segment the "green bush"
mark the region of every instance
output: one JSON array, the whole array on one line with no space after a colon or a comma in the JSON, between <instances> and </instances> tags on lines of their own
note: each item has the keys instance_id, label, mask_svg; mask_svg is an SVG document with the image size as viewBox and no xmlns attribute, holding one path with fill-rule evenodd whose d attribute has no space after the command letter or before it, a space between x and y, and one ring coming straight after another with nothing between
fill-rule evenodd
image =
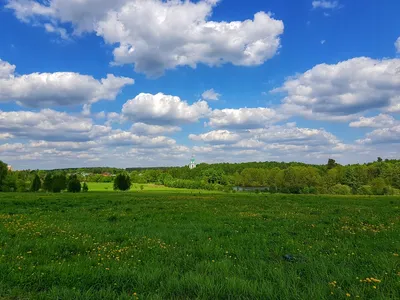
<instances>
[{"instance_id":1,"label":"green bush","mask_svg":"<svg viewBox=\"0 0 400 300\"><path fill-rule=\"evenodd\" d=\"M82 192L88 192L89 189L87 184L85 181L82 186Z\"/></svg>"},{"instance_id":2,"label":"green bush","mask_svg":"<svg viewBox=\"0 0 400 300\"><path fill-rule=\"evenodd\" d=\"M129 175L125 173L121 173L116 176L114 180L114 184L113 186L114 190L118 190L125 191L130 189L132 183Z\"/></svg>"},{"instance_id":3,"label":"green bush","mask_svg":"<svg viewBox=\"0 0 400 300\"><path fill-rule=\"evenodd\" d=\"M357 194L362 195L373 195L372 187L369 185L364 185L359 188L358 187Z\"/></svg>"},{"instance_id":4,"label":"green bush","mask_svg":"<svg viewBox=\"0 0 400 300\"><path fill-rule=\"evenodd\" d=\"M352 193L352 189L349 186L340 184L337 184L332 187L331 188L331 193L335 195L350 195Z\"/></svg>"}]
</instances>

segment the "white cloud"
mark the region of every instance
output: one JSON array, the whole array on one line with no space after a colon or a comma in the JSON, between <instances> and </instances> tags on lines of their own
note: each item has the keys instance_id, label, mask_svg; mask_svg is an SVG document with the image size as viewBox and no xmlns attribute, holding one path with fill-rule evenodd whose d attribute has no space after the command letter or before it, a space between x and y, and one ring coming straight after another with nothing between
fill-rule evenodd
<instances>
[{"instance_id":1,"label":"white cloud","mask_svg":"<svg viewBox=\"0 0 400 300\"><path fill-rule=\"evenodd\" d=\"M175 96L165 95L161 93L156 94L156 95L141 93L134 98L128 101L123 105L122 112L124 118L136 122L140 122L152 125L176 125L184 123L191 123L196 122L201 118L208 116L210 109L206 101L198 101L191 105Z\"/></svg>"},{"instance_id":2,"label":"white cloud","mask_svg":"<svg viewBox=\"0 0 400 300\"><path fill-rule=\"evenodd\" d=\"M198 135L189 134L189 138L194 141L200 141L211 144L227 144L231 147L242 148L252 148L267 147L273 144L276 145L302 145L308 147L334 146L341 142L332 134L322 129L298 128L295 124L289 123L281 126L272 126L265 128L237 131L221 130L217 130Z\"/></svg>"},{"instance_id":3,"label":"white cloud","mask_svg":"<svg viewBox=\"0 0 400 300\"><path fill-rule=\"evenodd\" d=\"M102 100L114 100L122 88L127 85L135 83L133 79L124 77L116 77L109 73L105 79L97 80L91 76L68 72L44 73L34 73L20 76L14 74L15 66L0 60L0 102L4 102L15 101L24 106L33 107L65 106L92 103Z\"/></svg>"},{"instance_id":4,"label":"white cloud","mask_svg":"<svg viewBox=\"0 0 400 300\"><path fill-rule=\"evenodd\" d=\"M8 0L7 8L12 9L20 20L36 24L48 20L44 23L58 24L56 28L60 30L62 24L72 24L76 34L86 31L93 31L108 43L117 46L114 50L114 63L119 64L134 64L136 72L143 72L150 76L158 76L163 74L165 70L173 69L179 66L190 66L194 68L199 63L214 66L229 63L240 66L252 66L262 64L276 54L280 46L280 36L283 32L284 26L282 21L273 19L270 15L264 12L255 13L253 20L226 22L210 21L213 9L219 0L202 0L195 2L188 1L134 0L84 0L76 1L50 0L44 3L40 1L26 0Z\"/></svg>"},{"instance_id":5,"label":"white cloud","mask_svg":"<svg viewBox=\"0 0 400 300\"><path fill-rule=\"evenodd\" d=\"M213 131L202 134L197 135L191 134L189 136L190 139L194 141L201 141L212 144L231 144L236 142L240 140L240 135L237 134L227 130L215 130L217 131Z\"/></svg>"},{"instance_id":6,"label":"white cloud","mask_svg":"<svg viewBox=\"0 0 400 300\"><path fill-rule=\"evenodd\" d=\"M13 78L15 70L16 66L9 63L0 59L0 80L5 79Z\"/></svg>"},{"instance_id":7,"label":"white cloud","mask_svg":"<svg viewBox=\"0 0 400 300\"><path fill-rule=\"evenodd\" d=\"M146 135L151 136L163 134L173 133L181 131L181 128L176 126L165 126L153 125L149 125L142 123L134 123L131 128L131 132L132 132L139 135Z\"/></svg>"},{"instance_id":8,"label":"white cloud","mask_svg":"<svg viewBox=\"0 0 400 300\"><path fill-rule=\"evenodd\" d=\"M210 89L208 90L204 92L203 91L202 97L203 99L208 100L219 100L219 99L221 95L221 94L218 93L213 90L215 89Z\"/></svg>"},{"instance_id":9,"label":"white cloud","mask_svg":"<svg viewBox=\"0 0 400 300\"><path fill-rule=\"evenodd\" d=\"M238 128L245 129L265 127L266 126L280 121L286 119L286 116L278 112L273 109L260 107L258 108L247 108L231 109L213 110L210 116L210 121L206 124L212 127L223 128Z\"/></svg>"},{"instance_id":10,"label":"white cloud","mask_svg":"<svg viewBox=\"0 0 400 300\"><path fill-rule=\"evenodd\" d=\"M377 129L367 134L365 138L357 141L360 144L396 144L400 143L400 124L399 124L392 127L386 128ZM398 151L396 151L397 153L397 157L398 155Z\"/></svg>"},{"instance_id":11,"label":"white cloud","mask_svg":"<svg viewBox=\"0 0 400 300\"><path fill-rule=\"evenodd\" d=\"M317 8L326 9L334 9L339 8L339 2L337 1L327 1L324 0L320 1L314 1L312 2L312 6L315 10Z\"/></svg>"},{"instance_id":12,"label":"white cloud","mask_svg":"<svg viewBox=\"0 0 400 300\"><path fill-rule=\"evenodd\" d=\"M397 53L400 53L400 37L396 40L395 45L395 46Z\"/></svg>"},{"instance_id":13,"label":"white cloud","mask_svg":"<svg viewBox=\"0 0 400 300\"><path fill-rule=\"evenodd\" d=\"M50 33L55 33L59 35L62 39L67 40L69 39L69 37L66 29L62 28L56 27L49 23L45 23L44 26L45 30Z\"/></svg>"},{"instance_id":14,"label":"white cloud","mask_svg":"<svg viewBox=\"0 0 400 300\"><path fill-rule=\"evenodd\" d=\"M99 125L94 125L90 119L68 115L67 113L54 111L55 110L45 109L39 112L21 111L4 112L0 111L0 133L10 134L15 137L33 140L60 141L86 141L108 134L111 130L111 128Z\"/></svg>"},{"instance_id":15,"label":"white cloud","mask_svg":"<svg viewBox=\"0 0 400 300\"><path fill-rule=\"evenodd\" d=\"M400 87L400 59L389 59L377 60L365 57L360 57L341 62L333 65L323 64L318 65L304 73L288 79L281 88L273 90L273 92L284 92L288 94L283 100L282 111L295 115L302 115L308 118L331 120L340 120L345 121L356 118L361 113L372 109L393 110L399 105L400 101L398 94Z\"/></svg>"},{"instance_id":16,"label":"white cloud","mask_svg":"<svg viewBox=\"0 0 400 300\"><path fill-rule=\"evenodd\" d=\"M6 133L0 133L0 140L5 139L10 139L14 137L12 134Z\"/></svg>"},{"instance_id":17,"label":"white cloud","mask_svg":"<svg viewBox=\"0 0 400 300\"><path fill-rule=\"evenodd\" d=\"M400 123L400 121L397 120L392 116L385 114L379 114L379 115L372 117L360 117L358 121L356 121L349 123L350 127L364 127L375 128L390 127Z\"/></svg>"}]
</instances>

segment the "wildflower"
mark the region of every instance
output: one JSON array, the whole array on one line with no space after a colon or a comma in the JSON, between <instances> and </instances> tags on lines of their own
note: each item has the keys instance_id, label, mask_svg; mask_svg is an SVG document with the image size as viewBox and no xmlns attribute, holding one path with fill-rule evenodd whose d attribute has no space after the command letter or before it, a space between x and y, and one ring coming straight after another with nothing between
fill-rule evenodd
<instances>
[{"instance_id":1,"label":"wildflower","mask_svg":"<svg viewBox=\"0 0 400 300\"><path fill-rule=\"evenodd\" d=\"M346 296L349 297L351 296L351 294L347 293L346 292Z\"/></svg>"},{"instance_id":2,"label":"wildflower","mask_svg":"<svg viewBox=\"0 0 400 300\"><path fill-rule=\"evenodd\" d=\"M397 253L392 254L397 257L400 255Z\"/></svg>"},{"instance_id":3,"label":"wildflower","mask_svg":"<svg viewBox=\"0 0 400 300\"><path fill-rule=\"evenodd\" d=\"M374 286L372 287L375 289L378 287Z\"/></svg>"}]
</instances>

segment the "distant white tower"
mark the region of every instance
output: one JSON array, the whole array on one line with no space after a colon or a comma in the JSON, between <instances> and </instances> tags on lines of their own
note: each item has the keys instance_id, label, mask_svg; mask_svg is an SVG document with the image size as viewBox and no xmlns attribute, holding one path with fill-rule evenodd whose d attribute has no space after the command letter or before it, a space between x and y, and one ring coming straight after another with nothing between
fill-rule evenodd
<instances>
[{"instance_id":1,"label":"distant white tower","mask_svg":"<svg viewBox=\"0 0 400 300\"><path fill-rule=\"evenodd\" d=\"M189 166L190 169L192 169L196 168L196 165L194 156L192 156Z\"/></svg>"}]
</instances>

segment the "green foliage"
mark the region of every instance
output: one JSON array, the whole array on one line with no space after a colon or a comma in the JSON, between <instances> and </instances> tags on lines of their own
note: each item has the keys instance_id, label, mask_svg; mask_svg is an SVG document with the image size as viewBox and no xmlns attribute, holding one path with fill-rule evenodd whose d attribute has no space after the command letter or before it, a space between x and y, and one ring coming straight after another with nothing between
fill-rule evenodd
<instances>
[{"instance_id":1,"label":"green foliage","mask_svg":"<svg viewBox=\"0 0 400 300\"><path fill-rule=\"evenodd\" d=\"M57 193L59 193L67 188L67 180L65 175L63 174L57 174L52 177L52 192Z\"/></svg>"},{"instance_id":2,"label":"green foliage","mask_svg":"<svg viewBox=\"0 0 400 300\"><path fill-rule=\"evenodd\" d=\"M40 190L41 186L41 181L38 175L39 174L35 174L31 184L30 191L32 192L36 192Z\"/></svg>"},{"instance_id":3,"label":"green foliage","mask_svg":"<svg viewBox=\"0 0 400 300\"><path fill-rule=\"evenodd\" d=\"M29 182L28 182L23 179L17 179L16 182L16 191L19 192L28 192L29 190Z\"/></svg>"},{"instance_id":4,"label":"green foliage","mask_svg":"<svg viewBox=\"0 0 400 300\"><path fill-rule=\"evenodd\" d=\"M350 195L352 192L351 188L349 186L340 184L336 184L335 186L331 187L330 192L335 195Z\"/></svg>"},{"instance_id":5,"label":"green foliage","mask_svg":"<svg viewBox=\"0 0 400 300\"><path fill-rule=\"evenodd\" d=\"M67 190L68 192L77 193L81 191L81 184L79 180L76 175L72 175L69 179L67 185Z\"/></svg>"},{"instance_id":6,"label":"green foliage","mask_svg":"<svg viewBox=\"0 0 400 300\"><path fill-rule=\"evenodd\" d=\"M88 186L86 182L84 182L82 186L82 192L88 192L89 190Z\"/></svg>"},{"instance_id":7,"label":"green foliage","mask_svg":"<svg viewBox=\"0 0 400 300\"><path fill-rule=\"evenodd\" d=\"M357 194L362 195L372 195L374 194L371 186L369 185L364 185L362 186L358 189Z\"/></svg>"},{"instance_id":8,"label":"green foliage","mask_svg":"<svg viewBox=\"0 0 400 300\"><path fill-rule=\"evenodd\" d=\"M337 166L337 164L335 160L333 159L328 159L327 168L328 170L332 169Z\"/></svg>"},{"instance_id":9,"label":"green foliage","mask_svg":"<svg viewBox=\"0 0 400 300\"><path fill-rule=\"evenodd\" d=\"M5 192L13 192L17 191L17 179L15 175L10 172L9 172L2 181L2 185L0 187L0 191Z\"/></svg>"},{"instance_id":10,"label":"green foliage","mask_svg":"<svg viewBox=\"0 0 400 300\"><path fill-rule=\"evenodd\" d=\"M51 192L52 190L53 179L53 175L51 173L47 173L44 180L43 185L43 189L48 192Z\"/></svg>"},{"instance_id":11,"label":"green foliage","mask_svg":"<svg viewBox=\"0 0 400 300\"><path fill-rule=\"evenodd\" d=\"M386 194L388 188L384 179L379 177L380 178L376 178L373 180L371 182L372 191L374 195L382 195Z\"/></svg>"},{"instance_id":12,"label":"green foliage","mask_svg":"<svg viewBox=\"0 0 400 300\"><path fill-rule=\"evenodd\" d=\"M3 162L0 159L0 192L1 190L2 185L3 187L3 182L7 175L8 171L8 165ZM7 187L8 186L4 186L5 190Z\"/></svg>"},{"instance_id":13,"label":"green foliage","mask_svg":"<svg viewBox=\"0 0 400 300\"><path fill-rule=\"evenodd\" d=\"M131 182L130 176L126 173L123 173L119 174L115 177L113 186L114 190L118 190L125 191L130 189L132 183Z\"/></svg>"}]
</instances>

